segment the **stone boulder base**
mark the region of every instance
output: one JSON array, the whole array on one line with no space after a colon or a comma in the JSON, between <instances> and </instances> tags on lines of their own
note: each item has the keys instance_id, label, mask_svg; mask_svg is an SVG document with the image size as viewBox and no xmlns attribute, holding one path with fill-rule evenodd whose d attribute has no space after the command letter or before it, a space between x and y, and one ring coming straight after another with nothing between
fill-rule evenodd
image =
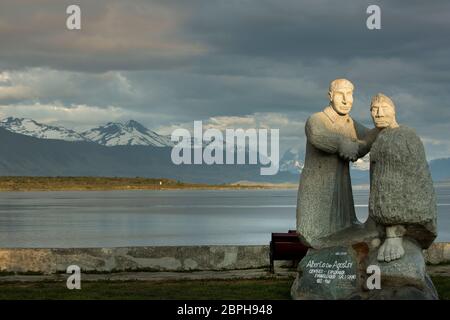
<instances>
[{"instance_id":1,"label":"stone boulder base","mask_svg":"<svg viewBox=\"0 0 450 320\"><path fill-rule=\"evenodd\" d=\"M318 249L311 249L299 264L297 277L291 288L291 297L296 300L327 299L359 299L394 300L406 299L411 300L428 300L439 299L436 291L426 271L425 263L421 249L415 242L404 239L405 256L399 260L388 262L377 262L378 246L373 246L374 241L368 242L362 242ZM381 273L381 289L375 289L369 290L367 286L367 278L373 274L366 271L369 265L379 266Z\"/></svg>"},{"instance_id":2,"label":"stone boulder base","mask_svg":"<svg viewBox=\"0 0 450 320\"><path fill-rule=\"evenodd\" d=\"M338 246L317 250L311 249L299 264L299 273L291 289L291 294L294 299L346 299L357 293L360 286L359 282L357 269L358 265L357 262L358 256L355 250L348 247Z\"/></svg>"}]
</instances>

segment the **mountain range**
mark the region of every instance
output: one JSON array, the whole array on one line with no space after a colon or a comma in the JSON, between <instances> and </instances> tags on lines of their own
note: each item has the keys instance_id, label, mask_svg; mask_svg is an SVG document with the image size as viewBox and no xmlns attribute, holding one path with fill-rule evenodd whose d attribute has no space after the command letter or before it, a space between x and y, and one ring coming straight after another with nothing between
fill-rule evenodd
<instances>
[{"instance_id":1,"label":"mountain range","mask_svg":"<svg viewBox=\"0 0 450 320\"><path fill-rule=\"evenodd\" d=\"M243 180L259 182L298 182L303 165L304 154L297 148L288 149L281 157L279 174L272 176L260 176L259 165L235 165L231 166L217 165L173 165L170 156L173 144L169 136L161 135L132 120L122 123L110 123L81 132L62 127L43 124L31 119L9 117L0 121L0 147L3 152L0 156L0 175L16 176L108 176L170 178L188 182L209 183L230 183ZM367 184L369 180L369 159L367 156L351 165L352 180L354 184ZM439 181L450 179L450 158L431 160L430 167L434 180Z\"/></svg>"},{"instance_id":2,"label":"mountain range","mask_svg":"<svg viewBox=\"0 0 450 320\"><path fill-rule=\"evenodd\" d=\"M69 141L89 141L83 135L73 130L67 129L61 126L54 126L42 124L35 121L31 119L21 118L8 117L0 121L0 126L9 131L12 132L25 135L43 139L53 139Z\"/></svg>"},{"instance_id":3,"label":"mountain range","mask_svg":"<svg viewBox=\"0 0 450 320\"><path fill-rule=\"evenodd\" d=\"M110 122L105 125L94 128L81 133L83 137L99 144L107 146L128 145L130 146L137 145L161 147L169 147L173 146L173 142L170 139L170 137L160 135L148 129L136 121L130 120L123 124Z\"/></svg>"},{"instance_id":4,"label":"mountain range","mask_svg":"<svg viewBox=\"0 0 450 320\"><path fill-rule=\"evenodd\" d=\"M280 172L288 172L298 177L300 173L304 166L304 158L305 156L301 149L297 147L293 147L285 151L283 155L280 160ZM369 184L369 166L370 164L369 155L366 156L353 163L350 164L351 175L353 184Z\"/></svg>"},{"instance_id":5,"label":"mountain range","mask_svg":"<svg viewBox=\"0 0 450 320\"><path fill-rule=\"evenodd\" d=\"M239 181L274 182L297 181L298 176L285 172L281 172L275 176L260 176L260 165L174 165L171 159L172 143L167 136L159 135L147 129L137 122L131 120L123 124L115 124L111 123L80 133L57 126L50 126L28 119L6 118L0 122L0 175L7 176L88 176L169 178L186 182L220 184Z\"/></svg>"},{"instance_id":6,"label":"mountain range","mask_svg":"<svg viewBox=\"0 0 450 320\"><path fill-rule=\"evenodd\" d=\"M12 132L43 139L51 139L69 141L81 141L94 142L106 146L113 146L126 145L131 146L136 145L162 147L172 147L173 143L168 136L160 135L146 128L136 121L130 120L124 123L116 123L110 122L103 126L99 126L83 132L79 132L59 126L53 126L39 123L31 119L9 117L0 121L0 127Z\"/></svg>"}]
</instances>

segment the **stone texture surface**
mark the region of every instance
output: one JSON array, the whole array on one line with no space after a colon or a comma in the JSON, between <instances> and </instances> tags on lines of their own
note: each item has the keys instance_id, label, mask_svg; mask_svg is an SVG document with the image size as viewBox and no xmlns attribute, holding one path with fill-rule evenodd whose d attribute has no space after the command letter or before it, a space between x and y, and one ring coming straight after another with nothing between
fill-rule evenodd
<instances>
[{"instance_id":1,"label":"stone texture surface","mask_svg":"<svg viewBox=\"0 0 450 320\"><path fill-rule=\"evenodd\" d=\"M0 270L18 272L41 272L46 274L65 271L68 266L74 264L87 271L115 271L136 270L159 271L183 271L206 270L230 270L260 268L269 266L269 246L158 246L153 247L105 248L78 248L56 249L0 249ZM277 266L290 266L291 262L287 261L275 264Z\"/></svg>"},{"instance_id":2,"label":"stone texture surface","mask_svg":"<svg viewBox=\"0 0 450 320\"><path fill-rule=\"evenodd\" d=\"M433 184L422 142L413 129L402 126L394 128L386 128L381 131L373 145L370 153L371 169L371 184L369 204L369 215L380 225L384 226L401 225L406 227L406 236L413 238L426 250L436 237L436 228L437 210Z\"/></svg>"},{"instance_id":3,"label":"stone texture surface","mask_svg":"<svg viewBox=\"0 0 450 320\"><path fill-rule=\"evenodd\" d=\"M436 291L427 273L425 261L420 247L415 241L405 238L404 242L405 254L402 258L388 263L377 261L378 247L369 242L362 242L346 246L312 249L299 265L299 271L291 289L292 299L410 299L426 300L438 298ZM321 273L329 274L329 268L325 264L334 265L338 259L345 260L352 264L345 274L355 275L355 280L349 281L347 277L335 279L327 282L322 281L318 282L314 274L319 271L315 270L311 272L311 268L322 269ZM381 289L368 290L367 280L370 275L366 271L369 265L374 265L380 268ZM321 265L316 262L321 262Z\"/></svg>"},{"instance_id":4,"label":"stone texture surface","mask_svg":"<svg viewBox=\"0 0 450 320\"><path fill-rule=\"evenodd\" d=\"M373 290L369 292L367 299L372 300L438 300L439 298L436 290L429 276L427 274L425 277L425 285L422 289L415 286L409 285L390 287L386 287L381 290Z\"/></svg>"},{"instance_id":5,"label":"stone texture surface","mask_svg":"<svg viewBox=\"0 0 450 320\"><path fill-rule=\"evenodd\" d=\"M184 271L207 270L227 270L269 268L269 247L265 245L257 245L255 246L192 246L170 247L140 247L118 248L98 248L92 249L88 248L66 249L20 249L8 248L0 249L0 271L25 272L37 272L49 274L59 271L63 273L70 264L78 264L83 270L96 271L117 271L136 270L159 271ZM450 243L434 243L429 249L424 251L427 263L437 264L450 263ZM292 267L292 261L275 261L275 267ZM345 245L350 245L355 243L341 241ZM368 242L372 249L375 245Z\"/></svg>"},{"instance_id":6,"label":"stone texture surface","mask_svg":"<svg viewBox=\"0 0 450 320\"><path fill-rule=\"evenodd\" d=\"M432 264L450 264L450 243L434 243L426 250L424 250L424 256L427 263Z\"/></svg>"},{"instance_id":7,"label":"stone texture surface","mask_svg":"<svg viewBox=\"0 0 450 320\"><path fill-rule=\"evenodd\" d=\"M312 246L316 249L331 247L336 246L350 246L361 242L365 242L370 243L371 247L375 246L379 246L380 242L380 238L378 240L379 232L376 225L372 220L368 219L364 224L359 223L328 236L314 241L312 241Z\"/></svg>"},{"instance_id":8,"label":"stone texture surface","mask_svg":"<svg viewBox=\"0 0 450 320\"><path fill-rule=\"evenodd\" d=\"M349 161L339 157L338 153L342 140L350 140L363 139L368 130L364 127L351 119L348 115L340 116L331 107L327 107L324 111L314 114L307 120L305 128L307 139L305 163L299 184L297 210L297 230L304 238L304 242L311 245L315 241L346 228L357 222L353 202L353 197L349 169Z\"/></svg>"},{"instance_id":9,"label":"stone texture surface","mask_svg":"<svg viewBox=\"0 0 450 320\"><path fill-rule=\"evenodd\" d=\"M381 282L382 287L387 287L391 286L395 287L408 286L414 286L420 289L424 289L426 285L426 267L424 258L420 247L407 239L403 239L403 247L405 250L405 255L400 259L388 262L381 262L377 260L377 250L372 250L369 256L369 265L379 265L382 275Z\"/></svg>"},{"instance_id":10,"label":"stone texture surface","mask_svg":"<svg viewBox=\"0 0 450 320\"><path fill-rule=\"evenodd\" d=\"M358 293L361 286L358 268L358 253L350 247L331 247L318 250L311 249L305 257L300 263L298 269L299 272L291 288L291 297L296 300L309 299L334 299L347 299Z\"/></svg>"}]
</instances>

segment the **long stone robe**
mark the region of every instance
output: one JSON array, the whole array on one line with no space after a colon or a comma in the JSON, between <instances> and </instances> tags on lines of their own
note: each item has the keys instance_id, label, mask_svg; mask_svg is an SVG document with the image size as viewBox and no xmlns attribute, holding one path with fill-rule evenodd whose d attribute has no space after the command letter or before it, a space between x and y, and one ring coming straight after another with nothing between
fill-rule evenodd
<instances>
[{"instance_id":1,"label":"long stone robe","mask_svg":"<svg viewBox=\"0 0 450 320\"><path fill-rule=\"evenodd\" d=\"M338 155L339 139L364 140L369 134L370 130L355 121L349 115L343 116L338 114L330 105L321 112L313 114L306 122L305 129L307 140L305 161L300 180L297 201L297 229L304 243L314 246L315 241L358 223L355 212L348 161L341 159ZM360 157L364 156L370 149L369 144L365 150L361 150Z\"/></svg>"},{"instance_id":2,"label":"long stone robe","mask_svg":"<svg viewBox=\"0 0 450 320\"><path fill-rule=\"evenodd\" d=\"M437 210L433 183L426 158L423 144L413 129L403 126L396 128L387 128L382 130L373 144L370 155L371 165L371 183L369 203L369 216L377 223L383 227L393 225L402 225L406 227L406 236L414 239L424 248L428 247L436 237L436 224Z\"/></svg>"}]
</instances>

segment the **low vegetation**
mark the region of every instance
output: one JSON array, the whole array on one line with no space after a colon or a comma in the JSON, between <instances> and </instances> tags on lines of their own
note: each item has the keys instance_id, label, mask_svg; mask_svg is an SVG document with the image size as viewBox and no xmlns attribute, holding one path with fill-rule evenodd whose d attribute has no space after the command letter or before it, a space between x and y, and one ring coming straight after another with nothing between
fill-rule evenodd
<instances>
[{"instance_id":1,"label":"low vegetation","mask_svg":"<svg viewBox=\"0 0 450 320\"><path fill-rule=\"evenodd\" d=\"M10 176L0 177L0 191L69 191L108 190L159 190L182 189L245 189L264 188L275 187L266 185L250 184L246 185L240 184L228 184L214 185L202 184L184 183L176 180L168 179L163 179L143 178L137 177L133 178L115 177L32 177Z\"/></svg>"},{"instance_id":2,"label":"low vegetation","mask_svg":"<svg viewBox=\"0 0 450 320\"><path fill-rule=\"evenodd\" d=\"M32 282L0 283L0 300L13 299L85 299L89 300L104 299L148 299L153 300L160 299L169 300L173 299L188 300L196 299L213 300L245 300L249 299L272 300L279 300L290 299L290 289L293 279L256 279L252 280L195 280L158 282L150 281L107 281L83 282L81 290L68 290L65 286L65 282ZM450 277L432 277L441 299L450 300Z\"/></svg>"},{"instance_id":3,"label":"low vegetation","mask_svg":"<svg viewBox=\"0 0 450 320\"><path fill-rule=\"evenodd\" d=\"M162 299L166 300L175 299L187 300L198 299L218 300L223 299L235 299L239 300L250 299L289 299L289 290L292 280L214 280L199 281L171 281L165 282L143 281L105 281L83 282L81 290L68 290L65 286L65 282L4 283L0 285L0 300L13 299L113 299Z\"/></svg>"}]
</instances>

